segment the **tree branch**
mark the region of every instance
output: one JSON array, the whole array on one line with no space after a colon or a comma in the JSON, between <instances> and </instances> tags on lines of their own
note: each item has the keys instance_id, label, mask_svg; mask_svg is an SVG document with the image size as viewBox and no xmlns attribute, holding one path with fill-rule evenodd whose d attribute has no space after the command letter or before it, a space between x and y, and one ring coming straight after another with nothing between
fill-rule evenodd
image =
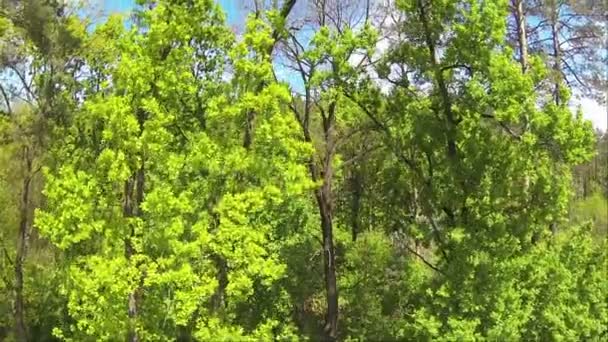
<instances>
[{"instance_id":1,"label":"tree branch","mask_svg":"<svg viewBox=\"0 0 608 342\"><path fill-rule=\"evenodd\" d=\"M0 92L2 93L7 109L9 115L12 115L12 109L10 104L10 100L3 86L0 83Z\"/></svg>"},{"instance_id":2,"label":"tree branch","mask_svg":"<svg viewBox=\"0 0 608 342\"><path fill-rule=\"evenodd\" d=\"M411 253L421 260L423 263L438 273L439 273L445 276L446 274L436 266L431 263L424 258L423 256L418 253L413 249L406 244L405 243L405 248Z\"/></svg>"},{"instance_id":3,"label":"tree branch","mask_svg":"<svg viewBox=\"0 0 608 342\"><path fill-rule=\"evenodd\" d=\"M482 114L481 116L484 118L494 119L503 129L513 137L518 140L521 140L521 136L512 131L510 127L509 127L503 122L497 119L496 118L494 115L488 114Z\"/></svg>"}]
</instances>

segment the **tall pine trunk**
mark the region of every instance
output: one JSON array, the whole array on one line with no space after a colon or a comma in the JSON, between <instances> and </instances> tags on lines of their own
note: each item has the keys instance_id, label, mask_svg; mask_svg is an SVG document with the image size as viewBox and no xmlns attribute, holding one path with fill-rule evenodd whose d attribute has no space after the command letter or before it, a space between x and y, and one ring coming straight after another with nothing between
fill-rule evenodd
<instances>
[{"instance_id":1,"label":"tall pine trunk","mask_svg":"<svg viewBox=\"0 0 608 342\"><path fill-rule=\"evenodd\" d=\"M556 1L552 1L550 5L551 16L550 20L551 28L551 36L553 48L554 62L553 60L554 80L554 84L553 95L555 104L559 106L562 101L560 94L560 80L562 76L561 63L561 49L560 45L558 28L559 14L559 5Z\"/></svg>"},{"instance_id":2,"label":"tall pine trunk","mask_svg":"<svg viewBox=\"0 0 608 342\"><path fill-rule=\"evenodd\" d=\"M526 21L526 17L524 9L524 0L513 0L514 14L515 19L517 27L518 35L518 45L520 56L520 63L522 67L522 72L526 73L528 62L528 47L527 38Z\"/></svg>"}]
</instances>

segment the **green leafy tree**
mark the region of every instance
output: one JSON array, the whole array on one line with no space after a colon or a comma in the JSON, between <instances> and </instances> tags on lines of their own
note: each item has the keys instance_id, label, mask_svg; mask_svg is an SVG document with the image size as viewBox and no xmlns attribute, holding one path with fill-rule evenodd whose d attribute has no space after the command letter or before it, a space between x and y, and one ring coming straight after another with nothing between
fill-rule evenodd
<instances>
[{"instance_id":1,"label":"green leafy tree","mask_svg":"<svg viewBox=\"0 0 608 342\"><path fill-rule=\"evenodd\" d=\"M5 300L11 304L13 333L10 337L20 341L32 339L43 340L50 338L48 326L56 323L56 313L61 311L61 305L54 301L58 294L50 290L46 296L38 295L44 290L43 283L56 280L61 272L55 272L56 260L52 248L48 248L46 241L39 239L33 220L34 209L44 204L40 191L43 181L39 170L46 161L46 153L53 125L70 116L78 89L78 83L75 77L81 66L77 61L81 40L85 35L85 24L70 12L73 8L54 2L32 0L21 2L0 2L0 73L2 80L0 87L1 102L0 109L3 115L2 140L2 152L10 161L3 163L2 173L7 175L6 186L7 216L18 217L17 222L8 219L2 230L4 250L2 263L12 269L12 274L4 279L8 289L12 295ZM60 305L54 310L40 310L50 302ZM45 268L52 268L53 272L40 272Z\"/></svg>"},{"instance_id":2,"label":"green leafy tree","mask_svg":"<svg viewBox=\"0 0 608 342\"><path fill-rule=\"evenodd\" d=\"M526 267L535 268L530 255L558 224L566 225L567 206L570 194L570 167L591 157L593 137L590 125L571 113L563 102L556 104L535 93L535 88L547 75L541 63L532 57L528 72L524 74L512 57L511 51L504 46L506 2L432 2L419 0L398 2L402 21L397 22L399 40L389 51L378 71L381 76L394 84L386 101L374 86L360 88L351 95L384 133L389 145L402 163L416 193L413 216L420 219L404 231L409 235L425 237L424 245L433 246L440 272L431 283L427 304L412 308L409 314L415 319L406 326L406 335L422 339L441 337L446 340L494 338L519 339L535 305L541 302L529 301L526 293L538 291L534 286L520 287L526 276L522 272ZM560 88L560 98L568 98L567 89Z\"/></svg>"},{"instance_id":3,"label":"green leafy tree","mask_svg":"<svg viewBox=\"0 0 608 342\"><path fill-rule=\"evenodd\" d=\"M376 42L376 33L366 20L360 29L353 28L348 16L340 16L339 13L349 13L354 16L359 9L354 10L347 4L331 1L315 3L311 24L292 31L283 44L285 57L303 85L303 91L296 90L291 108L300 125L303 139L315 145L315 154L308 163L310 179L319 184L314 193L320 222L325 300L324 323L321 336L315 337L330 340L338 339L339 307L338 273L339 261L337 248L342 232L335 218L339 214L336 209L337 195L336 189L342 177L340 162L341 147L353 135L357 133L362 114L342 93L342 86L356 80L359 73L364 72L370 61L365 58ZM319 30L307 40L302 41L301 32L312 27ZM363 56L358 64L351 63L351 59Z\"/></svg>"},{"instance_id":4,"label":"green leafy tree","mask_svg":"<svg viewBox=\"0 0 608 342\"><path fill-rule=\"evenodd\" d=\"M110 21L98 31L114 34L116 48L107 48L109 53L119 55L119 60L112 64L111 59L91 61L93 66L104 67L101 82L93 83L80 112L66 132L65 141L53 150L61 165L46 170L48 210L38 212L36 219L42 233L66 253L69 264L69 276L62 289L69 298L68 310L74 322L69 329L54 331L58 336L69 340L87 338L113 340L127 337L129 341L186 338L225 340L289 336L290 327L278 320L279 309L252 322L237 311L250 300L256 289L269 287L284 275L284 266L273 243L290 197L299 195L309 187L300 160L308 154L309 148L294 137L295 122L281 104L290 99L287 90L273 81L266 47L271 41L269 28L259 21L252 20L243 41L236 44L217 5L210 1L179 3L167 1L137 12L138 25L129 32L119 32L120 22ZM241 145L242 125L251 109L258 113L255 143L248 150ZM264 79L264 87L252 89L251 84Z\"/></svg>"},{"instance_id":5,"label":"green leafy tree","mask_svg":"<svg viewBox=\"0 0 608 342\"><path fill-rule=\"evenodd\" d=\"M591 10L604 7L565 1L402 0L385 2L366 0L254 1L238 34L229 29L219 3L213 0L137 0L129 17L114 14L99 22L71 3L44 0L0 1L0 340L89 341L279 341L540 340L555 341L602 340L608 333L608 297L606 241L606 135L594 134L589 123L570 108L572 97L597 95L604 85L596 76L605 57L595 46L604 29Z\"/></svg>"}]
</instances>

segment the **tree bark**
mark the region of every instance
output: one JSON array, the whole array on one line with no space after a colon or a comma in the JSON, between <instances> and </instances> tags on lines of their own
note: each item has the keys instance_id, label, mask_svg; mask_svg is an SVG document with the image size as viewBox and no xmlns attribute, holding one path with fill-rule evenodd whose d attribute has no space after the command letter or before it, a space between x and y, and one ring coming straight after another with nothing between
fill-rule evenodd
<instances>
[{"instance_id":1,"label":"tree bark","mask_svg":"<svg viewBox=\"0 0 608 342\"><path fill-rule=\"evenodd\" d=\"M417 4L420 22L422 23L424 38L429 53L430 61L429 59L430 65L434 73L435 79L442 102L443 110L445 117L447 148L447 155L450 160L456 160L457 155L456 136L456 127L458 123L452 110L451 101L446 83L443 75L443 71L440 66L436 54L436 48L434 39L429 24L429 18L426 7L423 0L418 0Z\"/></svg>"},{"instance_id":2,"label":"tree bark","mask_svg":"<svg viewBox=\"0 0 608 342\"><path fill-rule=\"evenodd\" d=\"M326 311L326 320L324 328L325 337L327 341L336 341L338 333L338 320L339 316L338 307L338 292L335 259L335 250L333 238L333 208L332 197L333 163L334 149L333 128L335 120L336 101L329 104L327 116L323 115L323 124L325 143L326 148L322 174L323 182L321 188L317 190L316 195L321 221L323 240L324 268L327 306Z\"/></svg>"},{"instance_id":3,"label":"tree bark","mask_svg":"<svg viewBox=\"0 0 608 342\"><path fill-rule=\"evenodd\" d=\"M134 289L128 296L127 308L129 321L126 342L135 342L139 341L136 327L137 313L137 303L135 291ZM129 179L125 183L123 209L123 216L126 218L130 218L134 216L133 203L133 193L134 187L133 180ZM129 264L131 264L133 255L135 253L132 239L133 240L135 232L133 227L131 227L131 231L129 237L125 239L125 256Z\"/></svg>"},{"instance_id":4,"label":"tree bark","mask_svg":"<svg viewBox=\"0 0 608 342\"><path fill-rule=\"evenodd\" d=\"M333 221L332 190L333 168L332 164L335 145L333 133L335 118L336 102L331 102L327 117L320 108L323 121L323 129L325 144L322 166L318 164L313 157L309 161L309 170L312 181L322 180L323 182L320 188L316 189L314 193L317 204L321 222L323 256L326 297L326 309L325 324L323 330L323 338L327 341L336 341L338 333L338 321L339 317L338 302L339 297L337 283L335 257L335 248L333 238ZM305 83L305 101L302 115L298 115L296 107L294 104L294 112L301 125L304 140L309 143L313 142L310 130L310 117L312 104L310 87L306 84L306 78L303 73L303 79Z\"/></svg>"},{"instance_id":5,"label":"tree bark","mask_svg":"<svg viewBox=\"0 0 608 342\"><path fill-rule=\"evenodd\" d=\"M523 74L527 73L528 65L528 46L526 26L526 16L524 8L524 0L513 0L514 14L518 32L518 46L520 54L520 62ZM530 186L530 178L527 173L524 178L524 194L528 194ZM525 118L525 124L527 127L528 119L527 114L524 114Z\"/></svg>"},{"instance_id":6,"label":"tree bark","mask_svg":"<svg viewBox=\"0 0 608 342\"><path fill-rule=\"evenodd\" d=\"M526 26L526 18L524 8L524 0L513 0L513 3L515 11L515 19L518 31L518 41L520 56L520 63L522 67L522 71L524 74L527 70L528 62L528 54L527 47L528 49Z\"/></svg>"},{"instance_id":7,"label":"tree bark","mask_svg":"<svg viewBox=\"0 0 608 342\"><path fill-rule=\"evenodd\" d=\"M144 195L145 177L143 155L142 156L141 165L130 179L125 182L123 213L124 218L142 217L141 209L141 205L144 199ZM137 331L137 318L139 314L139 310L141 289L141 285L138 280L138 285L130 292L128 298L127 309L129 320L129 328L127 332L127 342L139 342L139 335ZM134 225L131 225L131 231L129 235L125 240L125 257L131 266L133 262L133 257L137 254L134 243L137 233ZM137 114L141 133L142 133L145 120L145 112L140 109Z\"/></svg>"},{"instance_id":8,"label":"tree bark","mask_svg":"<svg viewBox=\"0 0 608 342\"><path fill-rule=\"evenodd\" d=\"M551 29L553 50L554 58L553 69L555 74L554 77L555 77L553 95L555 104L559 106L561 102L560 93L560 80L562 72L561 69L561 51L559 39L559 33L557 28L559 16L559 4L554 0L551 5Z\"/></svg>"},{"instance_id":9,"label":"tree bark","mask_svg":"<svg viewBox=\"0 0 608 342\"><path fill-rule=\"evenodd\" d=\"M218 272L216 278L218 282L218 287L216 291L212 297L212 305L213 309L217 312L225 309L227 306L226 289L229 283L228 276L228 265L226 260L223 256L219 255L215 255L213 258Z\"/></svg>"},{"instance_id":10,"label":"tree bark","mask_svg":"<svg viewBox=\"0 0 608 342\"><path fill-rule=\"evenodd\" d=\"M32 171L32 163L29 148L25 147L23 156L26 167L21 196L20 209L20 222L18 236L18 246L15 259L14 266L15 286L14 284L15 300L14 306L15 336L18 342L23 342L28 340L27 332L27 328L25 320L25 309L23 293L23 266L26 258L30 227L30 194Z\"/></svg>"},{"instance_id":11,"label":"tree bark","mask_svg":"<svg viewBox=\"0 0 608 342\"><path fill-rule=\"evenodd\" d=\"M558 35L559 33L557 28L559 16L559 3L556 1L552 1L551 6L551 28L554 57L554 62L553 67L555 80L554 83L553 97L556 105L559 106L562 102L560 94L560 87L562 74L561 65L561 51L559 39ZM549 229L554 237L557 234L558 230L557 222L554 221L550 223Z\"/></svg>"},{"instance_id":12,"label":"tree bark","mask_svg":"<svg viewBox=\"0 0 608 342\"><path fill-rule=\"evenodd\" d=\"M326 294L327 305L326 310L326 320L324 328L325 337L329 341L333 341L337 338L338 322L338 294L335 261L335 250L333 240L333 226L331 205L328 201L327 195L325 189L317 192L317 200L320 212L323 238L324 266Z\"/></svg>"}]
</instances>

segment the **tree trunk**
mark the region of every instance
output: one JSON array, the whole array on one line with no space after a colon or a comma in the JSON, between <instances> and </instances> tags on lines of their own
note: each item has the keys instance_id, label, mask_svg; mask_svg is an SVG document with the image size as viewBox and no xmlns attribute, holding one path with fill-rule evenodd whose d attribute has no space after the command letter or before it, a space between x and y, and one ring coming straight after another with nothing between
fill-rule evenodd
<instances>
[{"instance_id":1,"label":"tree trunk","mask_svg":"<svg viewBox=\"0 0 608 342\"><path fill-rule=\"evenodd\" d=\"M213 259L218 272L216 278L218 282L218 287L216 291L212 297L212 305L213 309L217 312L224 310L227 306L226 289L229 283L228 276L228 264L226 260L223 256L219 255L215 255Z\"/></svg>"},{"instance_id":2,"label":"tree trunk","mask_svg":"<svg viewBox=\"0 0 608 342\"><path fill-rule=\"evenodd\" d=\"M517 27L518 33L518 46L520 54L520 62L523 74L527 73L528 63L528 47L526 25L526 15L524 9L524 0L513 0L514 11L514 15ZM529 190L530 186L530 178L527 173L524 177L524 194L528 195ZM527 114L523 114L525 115L525 125L526 127L529 120Z\"/></svg>"},{"instance_id":3,"label":"tree trunk","mask_svg":"<svg viewBox=\"0 0 608 342\"><path fill-rule=\"evenodd\" d=\"M25 261L25 257L27 252L27 245L29 236L30 224L29 209L30 211L30 193L32 166L32 162L29 155L29 150L26 146L24 149L24 158L26 166L25 177L21 194L21 201L19 211L19 234L17 244L17 253L15 257L15 308L15 336L18 342L27 341L27 329L25 321L25 308L23 296L23 265Z\"/></svg>"},{"instance_id":4,"label":"tree trunk","mask_svg":"<svg viewBox=\"0 0 608 342\"><path fill-rule=\"evenodd\" d=\"M332 201L333 159L334 151L333 126L335 122L335 118L336 102L330 103L326 116L321 109L323 119L323 123L325 143L326 149L324 159L322 176L323 182L321 188L317 190L316 197L318 204L321 221L323 241L324 268L327 306L326 313L326 322L324 328L325 337L327 341L335 341L338 333L338 294L335 259L335 251L333 239L333 205Z\"/></svg>"},{"instance_id":5,"label":"tree trunk","mask_svg":"<svg viewBox=\"0 0 608 342\"><path fill-rule=\"evenodd\" d=\"M125 195L123 207L123 214L125 218L136 217L141 217L140 205L143 201L144 189L144 169L142 165L135 175L134 179L128 180L125 184ZM128 312L129 322L127 336L127 342L139 342L139 337L137 331L137 320L139 308L140 294L140 289L138 285L128 296ZM133 244L136 234L134 227L132 225L130 235L125 241L125 257L131 265L133 256L137 253ZM135 190L135 198L132 197Z\"/></svg>"},{"instance_id":6,"label":"tree trunk","mask_svg":"<svg viewBox=\"0 0 608 342\"><path fill-rule=\"evenodd\" d=\"M324 185L321 189L317 191L316 197L319 208L323 238L324 268L327 306L326 311L326 320L324 328L324 332L328 341L333 341L337 338L338 320L338 296L335 261L335 250L333 242L333 232L332 211L326 191L330 187Z\"/></svg>"},{"instance_id":7,"label":"tree trunk","mask_svg":"<svg viewBox=\"0 0 608 342\"><path fill-rule=\"evenodd\" d=\"M333 239L333 222L332 193L331 185L333 177L333 168L332 163L335 150L334 133L336 102L332 101L326 113L322 106L317 107L322 117L325 149L317 151L322 160L321 166L313 156L308 162L311 179L315 181L323 180L322 186L314 192L318 207L321 223L323 256L324 260L324 272L326 296L326 309L325 324L323 330L323 338L327 341L336 341L338 334L338 321L339 317L338 306L338 293L335 258L335 249ZM309 82L310 78L303 69L299 69L304 83L305 93L303 113L299 116L296 104L292 107L297 119L301 126L304 140L312 144L312 136L310 130L310 123L312 104L312 95ZM333 65L334 71L337 66Z\"/></svg>"},{"instance_id":8,"label":"tree trunk","mask_svg":"<svg viewBox=\"0 0 608 342\"><path fill-rule=\"evenodd\" d=\"M420 22L422 22L424 38L429 54L429 63L434 73L435 79L439 92L442 101L443 111L445 115L445 121L447 148L447 155L450 160L456 160L457 156L457 147L456 143L457 127L458 122L457 121L452 110L451 101L448 90L439 61L436 55L436 43L432 35L431 28L429 24L429 16L423 0L418 0L417 4L418 8Z\"/></svg>"},{"instance_id":9,"label":"tree trunk","mask_svg":"<svg viewBox=\"0 0 608 342\"><path fill-rule=\"evenodd\" d=\"M555 79L554 84L553 96L556 105L559 106L562 101L560 94L560 87L562 74L561 67L561 51L559 39L558 34L559 34L557 26L558 22L559 14L559 4L557 1L553 1L551 5L551 23L552 39L554 54L554 62L553 66ZM550 230L553 236L557 235L558 229L557 222L553 221L550 225Z\"/></svg>"},{"instance_id":10,"label":"tree trunk","mask_svg":"<svg viewBox=\"0 0 608 342\"><path fill-rule=\"evenodd\" d=\"M359 218L360 214L361 200L363 188L362 183L362 178L360 170L354 169L354 175L350 178L352 191L351 214L351 224L352 242L356 241L360 230Z\"/></svg>"},{"instance_id":11,"label":"tree trunk","mask_svg":"<svg viewBox=\"0 0 608 342\"><path fill-rule=\"evenodd\" d=\"M127 307L129 320L127 336L127 342L135 342L139 341L136 329L137 305L136 295L134 290L133 292L129 293L128 298ZM134 185L132 179L128 179L125 183L123 209L123 215L126 219L134 216L133 205L133 189ZM132 226L131 229L130 236L125 239L125 256L129 263L130 264L135 251L134 250L132 239L134 238L134 229Z\"/></svg>"},{"instance_id":12,"label":"tree trunk","mask_svg":"<svg viewBox=\"0 0 608 342\"><path fill-rule=\"evenodd\" d=\"M322 186L314 192L321 221L322 241L326 298L326 309L325 324L323 329L324 341L336 341L338 333L338 292L335 259L335 249L333 239L333 223L332 190L331 185L333 177L333 168L332 164L334 152L333 127L335 120L336 103L332 101L329 108L327 117L322 108L318 108L322 114L325 145L325 151L323 151L323 162L320 166L313 157L309 161L309 170L312 181L323 180ZM311 143L312 139L310 131L311 93L310 88L306 86L304 113L298 120L300 121L305 141ZM296 111L295 116L299 117Z\"/></svg>"},{"instance_id":13,"label":"tree trunk","mask_svg":"<svg viewBox=\"0 0 608 342\"><path fill-rule=\"evenodd\" d=\"M553 93L554 99L556 105L560 105L561 101L560 95L561 61L561 51L558 33L558 27L557 29L559 14L559 4L554 1L551 5L551 29L553 49L554 59L553 67L555 80Z\"/></svg>"},{"instance_id":14,"label":"tree trunk","mask_svg":"<svg viewBox=\"0 0 608 342\"><path fill-rule=\"evenodd\" d=\"M520 56L520 63L522 67L522 71L524 74L527 70L528 62L527 41L526 22L526 18L524 8L523 0L513 0L513 3L515 11L515 19L518 31L518 41Z\"/></svg>"},{"instance_id":15,"label":"tree trunk","mask_svg":"<svg viewBox=\"0 0 608 342\"><path fill-rule=\"evenodd\" d=\"M26 258L30 227L30 194L32 171L32 162L29 153L29 148L24 147L25 177L22 189L20 207L20 222L18 236L18 246L15 259L14 266L15 286L14 284L15 299L14 306L15 336L18 342L27 341L27 328L25 320L25 309L23 293L23 266Z\"/></svg>"}]
</instances>

